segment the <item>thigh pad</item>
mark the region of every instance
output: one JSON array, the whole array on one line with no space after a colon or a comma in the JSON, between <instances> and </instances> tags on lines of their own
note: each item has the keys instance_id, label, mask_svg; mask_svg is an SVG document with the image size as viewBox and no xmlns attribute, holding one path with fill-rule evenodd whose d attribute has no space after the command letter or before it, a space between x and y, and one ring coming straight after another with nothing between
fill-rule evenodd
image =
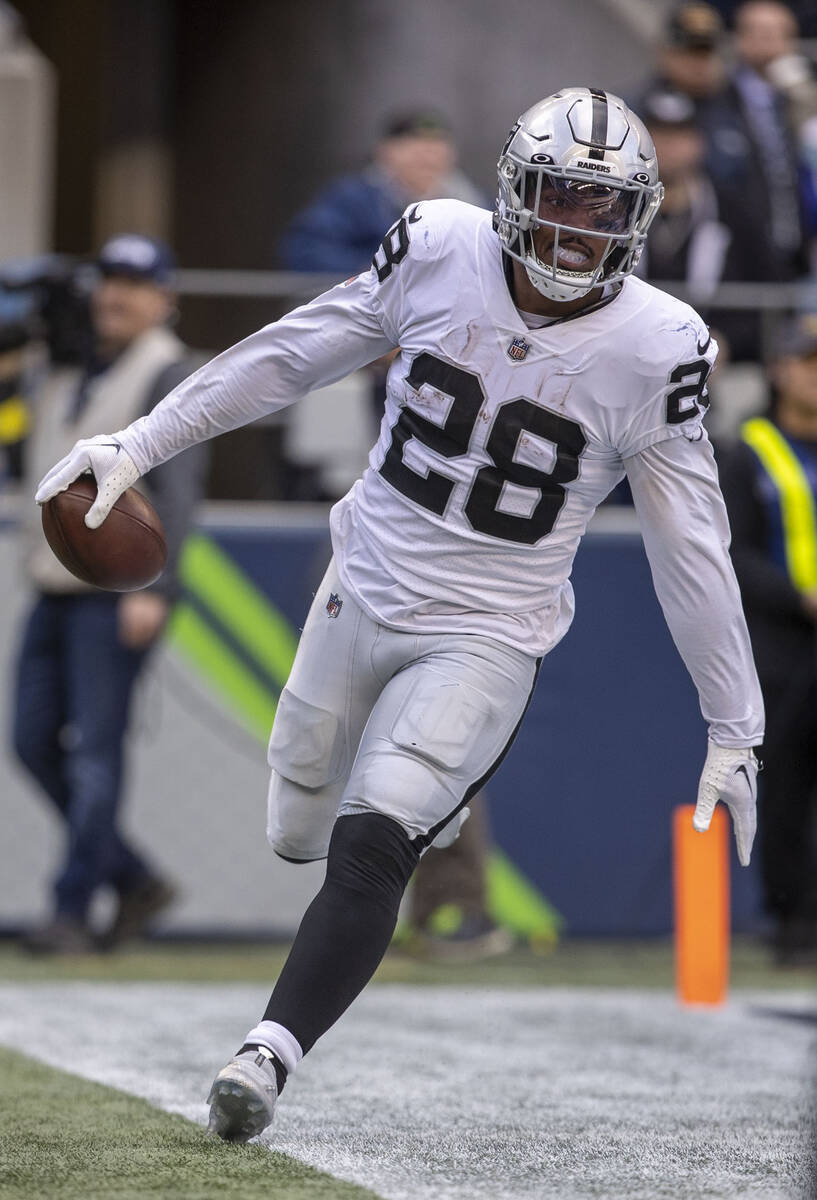
<instances>
[{"instance_id":1,"label":"thigh pad","mask_svg":"<svg viewBox=\"0 0 817 1200\"><path fill-rule=\"evenodd\" d=\"M491 715L491 705L484 695L463 681L446 680L435 672L427 671L419 678L403 699L393 724L391 736L396 745L446 771L456 771L463 766L482 737Z\"/></svg>"},{"instance_id":2,"label":"thigh pad","mask_svg":"<svg viewBox=\"0 0 817 1200\"><path fill-rule=\"evenodd\" d=\"M280 697L268 747L268 762L281 776L306 788L314 789L322 787L338 778L344 767L344 736L339 720L333 713L306 702L285 688Z\"/></svg>"}]
</instances>

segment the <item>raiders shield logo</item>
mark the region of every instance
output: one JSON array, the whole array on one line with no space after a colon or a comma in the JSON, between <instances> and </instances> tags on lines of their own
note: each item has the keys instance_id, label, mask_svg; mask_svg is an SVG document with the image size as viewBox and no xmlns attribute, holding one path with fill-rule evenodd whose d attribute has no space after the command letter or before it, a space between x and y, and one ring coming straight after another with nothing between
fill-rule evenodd
<instances>
[{"instance_id":1,"label":"raiders shield logo","mask_svg":"<svg viewBox=\"0 0 817 1200\"><path fill-rule=\"evenodd\" d=\"M530 344L526 342L523 337L518 337L513 340L507 350L508 356L515 361L520 361L525 358L530 348Z\"/></svg>"},{"instance_id":2,"label":"raiders shield logo","mask_svg":"<svg viewBox=\"0 0 817 1200\"><path fill-rule=\"evenodd\" d=\"M335 593L330 593L329 599L326 605L326 610L330 618L337 618L342 608L342 599Z\"/></svg>"}]
</instances>

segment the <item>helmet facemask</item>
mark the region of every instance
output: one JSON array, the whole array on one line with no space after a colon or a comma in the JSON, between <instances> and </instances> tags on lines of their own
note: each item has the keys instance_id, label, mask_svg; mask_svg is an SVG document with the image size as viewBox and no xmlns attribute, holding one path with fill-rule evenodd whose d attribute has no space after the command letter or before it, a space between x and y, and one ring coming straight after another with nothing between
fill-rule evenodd
<instances>
[{"instance_id":1,"label":"helmet facemask","mask_svg":"<svg viewBox=\"0 0 817 1200\"><path fill-rule=\"evenodd\" d=\"M597 287L623 280L634 268L640 257L648 228L659 205L663 190L637 180L613 181L587 171L541 164L525 165L506 153L498 164L499 182L498 229L505 251L523 264L531 284L545 297L562 302L578 298ZM582 268L581 253L585 254L588 265Z\"/></svg>"},{"instance_id":2,"label":"helmet facemask","mask_svg":"<svg viewBox=\"0 0 817 1200\"><path fill-rule=\"evenodd\" d=\"M523 265L533 288L557 303L574 300L601 286L621 281L633 271L640 257L648 229L664 194L658 178L654 147L645 127L619 98L595 89L570 88L545 99L522 115L512 129L498 163L498 196L494 222L505 252Z\"/></svg>"}]
</instances>

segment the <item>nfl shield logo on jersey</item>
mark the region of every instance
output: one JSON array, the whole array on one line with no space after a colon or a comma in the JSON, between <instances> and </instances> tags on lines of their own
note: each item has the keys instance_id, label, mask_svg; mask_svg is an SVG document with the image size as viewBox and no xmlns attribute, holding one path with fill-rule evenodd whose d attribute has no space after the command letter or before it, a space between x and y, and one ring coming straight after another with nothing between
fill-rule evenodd
<instances>
[{"instance_id":1,"label":"nfl shield logo on jersey","mask_svg":"<svg viewBox=\"0 0 817 1200\"><path fill-rule=\"evenodd\" d=\"M330 593L330 596L326 606L326 610L330 618L337 618L342 608L342 599L335 593Z\"/></svg>"},{"instance_id":2,"label":"nfl shield logo on jersey","mask_svg":"<svg viewBox=\"0 0 817 1200\"><path fill-rule=\"evenodd\" d=\"M522 337L518 337L513 340L508 348L507 352L510 358L516 361L520 361L525 358L530 348L530 344Z\"/></svg>"}]
</instances>

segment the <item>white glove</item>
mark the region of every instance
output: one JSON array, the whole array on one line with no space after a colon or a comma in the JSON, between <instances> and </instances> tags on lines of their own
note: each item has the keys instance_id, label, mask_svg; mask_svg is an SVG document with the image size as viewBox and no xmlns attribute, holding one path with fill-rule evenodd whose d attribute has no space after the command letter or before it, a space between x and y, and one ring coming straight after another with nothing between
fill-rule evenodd
<instances>
[{"instance_id":1,"label":"white glove","mask_svg":"<svg viewBox=\"0 0 817 1200\"><path fill-rule=\"evenodd\" d=\"M97 498L85 516L85 525L92 529L98 528L108 515L119 496L139 478L140 473L135 464L114 435L102 435L78 441L70 452L43 477L34 496L37 504L43 504L65 489L82 474L91 473L97 482L98 491Z\"/></svg>"},{"instance_id":2,"label":"white glove","mask_svg":"<svg viewBox=\"0 0 817 1200\"><path fill-rule=\"evenodd\" d=\"M751 748L722 748L710 741L707 755L699 785L696 807L693 817L693 827L700 832L707 831L718 799L727 805L731 814L740 864L746 867L749 863L752 845L756 830L756 779L759 763Z\"/></svg>"}]
</instances>

